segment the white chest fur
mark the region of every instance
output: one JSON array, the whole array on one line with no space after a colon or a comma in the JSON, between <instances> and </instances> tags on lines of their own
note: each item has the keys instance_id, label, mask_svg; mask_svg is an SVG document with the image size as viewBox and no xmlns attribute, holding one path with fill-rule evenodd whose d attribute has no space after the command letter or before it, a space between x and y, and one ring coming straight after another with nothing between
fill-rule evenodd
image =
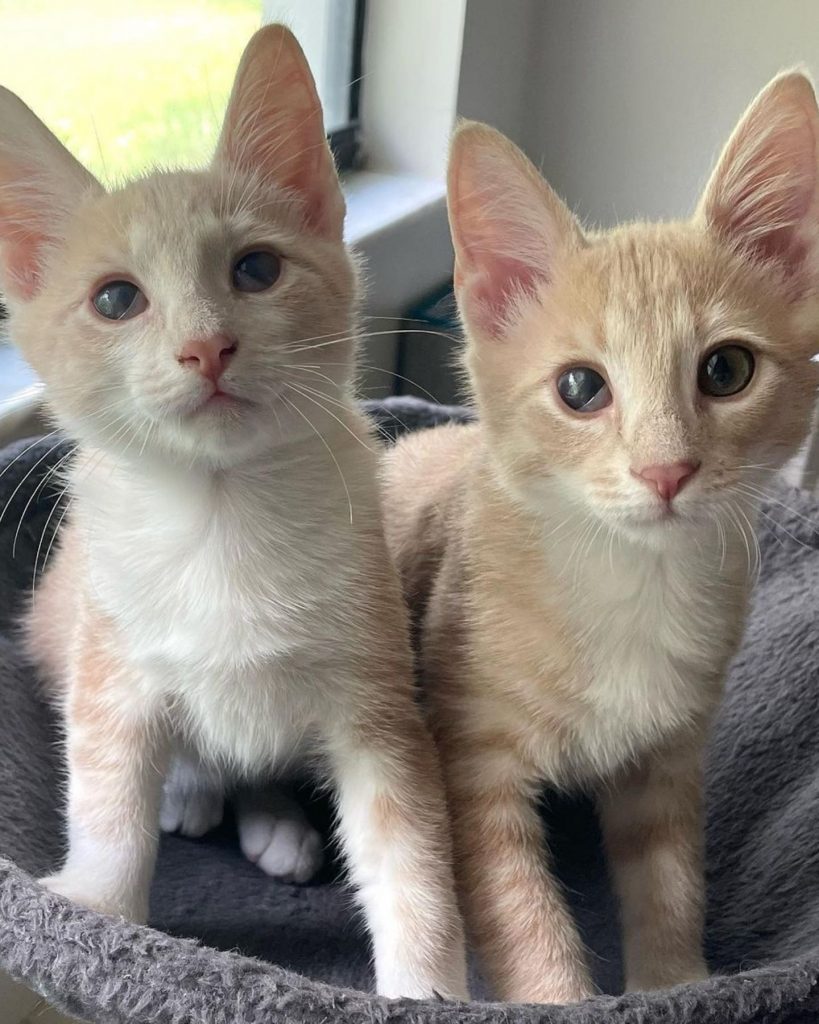
<instances>
[{"instance_id":1,"label":"white chest fur","mask_svg":"<svg viewBox=\"0 0 819 1024\"><path fill-rule=\"evenodd\" d=\"M720 541L706 532L698 536L686 535L656 549L602 536L585 551L581 566L572 566L567 578L572 580L565 607L576 669L579 715L575 715L569 754L573 776L608 776L645 749L655 748L694 725L701 725L719 698L725 668L739 638L745 600L747 572L740 556L741 541L723 551ZM561 775L567 766L550 768Z\"/></svg>"},{"instance_id":2,"label":"white chest fur","mask_svg":"<svg viewBox=\"0 0 819 1024\"><path fill-rule=\"evenodd\" d=\"M376 506L368 477L351 466L344 479L354 498L355 525L351 524L346 492L337 478L330 477L319 458L316 469L306 460L269 466L259 473L158 475L154 466L149 478L121 471L92 474L80 482L81 524L93 541L89 546L91 583L95 600L119 624L131 659L140 670L145 686L164 699L197 744L210 754L250 767L289 758L328 710L327 702L338 699L346 652L360 641L348 611L360 595L362 557L359 524Z\"/></svg>"}]
</instances>

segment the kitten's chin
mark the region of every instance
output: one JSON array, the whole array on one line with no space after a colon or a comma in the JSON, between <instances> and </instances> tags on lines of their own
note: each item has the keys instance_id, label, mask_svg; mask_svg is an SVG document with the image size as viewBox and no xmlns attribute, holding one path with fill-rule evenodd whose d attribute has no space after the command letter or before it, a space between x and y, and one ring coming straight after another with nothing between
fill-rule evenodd
<instances>
[{"instance_id":1,"label":"kitten's chin","mask_svg":"<svg viewBox=\"0 0 819 1024\"><path fill-rule=\"evenodd\" d=\"M224 468L254 457L275 443L276 414L274 410L244 397L216 390L213 394L201 397L182 406L153 408L146 412L152 422L148 445L158 454L164 454L193 463L205 463Z\"/></svg>"},{"instance_id":2,"label":"kitten's chin","mask_svg":"<svg viewBox=\"0 0 819 1024\"><path fill-rule=\"evenodd\" d=\"M666 538L670 538L691 527L690 520L673 513L661 516L649 517L641 517L631 516L617 519L614 524L614 528L630 540L648 542L655 544Z\"/></svg>"},{"instance_id":3,"label":"kitten's chin","mask_svg":"<svg viewBox=\"0 0 819 1024\"><path fill-rule=\"evenodd\" d=\"M689 504L681 507L653 506L638 510L630 510L614 517L609 522L614 530L633 542L640 542L656 547L688 535L698 535L712 519L701 509L694 505Z\"/></svg>"},{"instance_id":4,"label":"kitten's chin","mask_svg":"<svg viewBox=\"0 0 819 1024\"><path fill-rule=\"evenodd\" d=\"M265 428L264 418L255 409L238 416L214 409L192 421L183 422L168 432L167 443L170 450L186 459L205 462L224 467L239 463L260 453L275 442L270 430Z\"/></svg>"},{"instance_id":5,"label":"kitten's chin","mask_svg":"<svg viewBox=\"0 0 819 1024\"><path fill-rule=\"evenodd\" d=\"M183 463L188 465L205 464L219 468L228 468L258 455L275 444L265 412L258 410L243 410L242 415L228 414L226 410L214 409L206 415L193 417L166 416L136 419L133 428L112 436L96 429L96 423L82 420L69 426L69 434L123 461L141 461L144 457Z\"/></svg>"}]
</instances>

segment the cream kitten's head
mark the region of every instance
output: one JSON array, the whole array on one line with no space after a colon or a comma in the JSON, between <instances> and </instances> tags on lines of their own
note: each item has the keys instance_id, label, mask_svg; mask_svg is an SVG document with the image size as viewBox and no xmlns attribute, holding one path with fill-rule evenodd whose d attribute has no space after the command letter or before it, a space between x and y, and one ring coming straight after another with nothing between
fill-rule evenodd
<instances>
[{"instance_id":1,"label":"cream kitten's head","mask_svg":"<svg viewBox=\"0 0 819 1024\"><path fill-rule=\"evenodd\" d=\"M11 314L11 336L46 384L47 399L58 420L76 438L122 452L158 452L225 465L276 442L311 433L319 412L314 395L344 389L352 373L352 322L356 293L355 270L342 241L344 202L324 132L320 104L308 66L294 37L282 26L268 26L252 37L240 64L215 157L207 170L154 173L107 193L15 95L0 89L0 285Z\"/></svg>"},{"instance_id":2,"label":"cream kitten's head","mask_svg":"<svg viewBox=\"0 0 819 1024\"><path fill-rule=\"evenodd\" d=\"M757 495L760 479L792 455L806 434L819 380L819 367L809 360L819 351L819 177L816 170L819 115L811 82L798 72L777 77L751 106L728 143L692 220L682 223L625 225L607 233L588 235L521 152L500 134L482 125L466 123L454 137L449 173L449 211L456 253L456 293L469 337L466 362L499 473L520 499L536 508L554 489L579 509L642 538L708 518Z\"/></svg>"}]
</instances>

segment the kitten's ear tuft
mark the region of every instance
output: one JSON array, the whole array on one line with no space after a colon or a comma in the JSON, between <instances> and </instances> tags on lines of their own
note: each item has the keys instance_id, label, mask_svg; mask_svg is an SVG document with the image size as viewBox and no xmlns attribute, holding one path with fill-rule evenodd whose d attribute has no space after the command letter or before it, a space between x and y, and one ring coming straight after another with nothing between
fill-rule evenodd
<instances>
[{"instance_id":1,"label":"kitten's ear tuft","mask_svg":"<svg viewBox=\"0 0 819 1024\"><path fill-rule=\"evenodd\" d=\"M819 178L818 169L819 115L814 89L809 78L799 70L780 74L762 91L746 112L726 145L699 204L697 215L722 236L757 261L775 262L790 278L799 274L816 242L819 231Z\"/></svg>"},{"instance_id":2,"label":"kitten's ear tuft","mask_svg":"<svg viewBox=\"0 0 819 1024\"><path fill-rule=\"evenodd\" d=\"M500 335L520 300L551 280L561 256L570 248L585 244L578 222L522 152L501 133L481 123L463 122L456 131L451 146L448 174L448 209L455 254L455 281L461 310L469 326L492 336Z\"/></svg>"},{"instance_id":3,"label":"kitten's ear tuft","mask_svg":"<svg viewBox=\"0 0 819 1024\"><path fill-rule=\"evenodd\" d=\"M88 192L102 192L102 187L18 97L7 89L0 87L0 288L8 298L22 300L31 299L39 290L44 257L49 247L59 242L65 222Z\"/></svg>"},{"instance_id":4,"label":"kitten's ear tuft","mask_svg":"<svg viewBox=\"0 0 819 1024\"><path fill-rule=\"evenodd\" d=\"M326 139L321 105L312 74L300 45L290 30L281 25L268 25L255 33L245 49L235 79L214 161L241 169L294 193L303 203L308 226L318 234L334 239L342 237L345 206L332 154Z\"/></svg>"}]
</instances>

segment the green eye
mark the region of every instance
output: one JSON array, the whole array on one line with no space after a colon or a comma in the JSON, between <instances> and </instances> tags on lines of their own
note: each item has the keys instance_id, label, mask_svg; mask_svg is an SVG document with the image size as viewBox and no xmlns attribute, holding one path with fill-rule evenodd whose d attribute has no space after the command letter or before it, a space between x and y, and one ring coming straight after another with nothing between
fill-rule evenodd
<instances>
[{"instance_id":1,"label":"green eye","mask_svg":"<svg viewBox=\"0 0 819 1024\"><path fill-rule=\"evenodd\" d=\"M752 352L743 346L730 344L719 347L706 356L700 367L698 377L698 385L701 392L706 395L717 398L726 397L739 393L748 386L754 374L755 362Z\"/></svg>"},{"instance_id":2,"label":"green eye","mask_svg":"<svg viewBox=\"0 0 819 1024\"><path fill-rule=\"evenodd\" d=\"M565 405L577 412L590 413L602 409L611 403L612 396L608 385L600 373L589 367L578 366L567 369L557 379L557 391Z\"/></svg>"}]
</instances>

